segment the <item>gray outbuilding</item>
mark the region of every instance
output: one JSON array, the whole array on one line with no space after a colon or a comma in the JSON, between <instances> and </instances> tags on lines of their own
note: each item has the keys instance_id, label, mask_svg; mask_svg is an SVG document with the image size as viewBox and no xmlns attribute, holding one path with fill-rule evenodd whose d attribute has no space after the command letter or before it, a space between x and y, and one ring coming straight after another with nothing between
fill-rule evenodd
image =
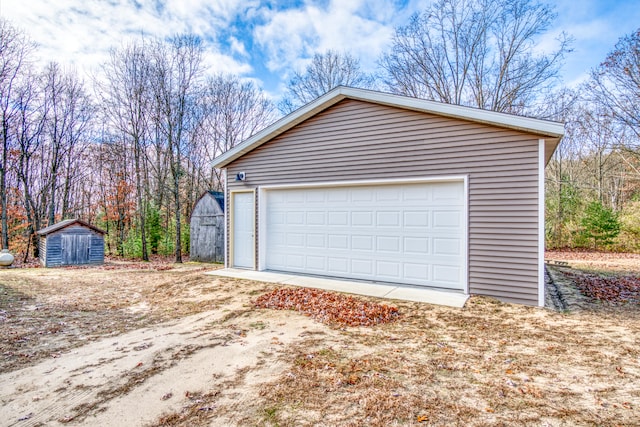
<instances>
[{"instance_id":1,"label":"gray outbuilding","mask_svg":"<svg viewBox=\"0 0 640 427\"><path fill-rule=\"evenodd\" d=\"M465 294L478 294L527 305L544 305L544 169L563 135L565 126L559 123L361 89L338 87L285 117L218 157L213 166L224 170L227 208L226 267L271 271L432 288Z\"/></svg>"},{"instance_id":2,"label":"gray outbuilding","mask_svg":"<svg viewBox=\"0 0 640 427\"><path fill-rule=\"evenodd\" d=\"M190 259L194 261L224 263L224 192L206 191L199 199L196 203L192 212L190 222Z\"/></svg>"},{"instance_id":3,"label":"gray outbuilding","mask_svg":"<svg viewBox=\"0 0 640 427\"><path fill-rule=\"evenodd\" d=\"M53 267L75 265L100 265L104 263L104 236L107 232L78 219L68 219L39 230L40 240L40 261L44 267Z\"/></svg>"}]
</instances>

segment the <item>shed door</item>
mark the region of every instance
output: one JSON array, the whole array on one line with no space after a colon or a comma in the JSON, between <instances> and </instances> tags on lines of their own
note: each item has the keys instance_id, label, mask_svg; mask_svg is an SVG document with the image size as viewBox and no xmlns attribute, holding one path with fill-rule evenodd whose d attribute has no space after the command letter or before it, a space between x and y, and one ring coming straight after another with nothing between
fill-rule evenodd
<instances>
[{"instance_id":1,"label":"shed door","mask_svg":"<svg viewBox=\"0 0 640 427\"><path fill-rule=\"evenodd\" d=\"M265 260L267 269L329 276L464 290L466 282L466 220L464 183L456 182L356 186L324 188L299 188L267 191Z\"/></svg>"},{"instance_id":2,"label":"shed door","mask_svg":"<svg viewBox=\"0 0 640 427\"><path fill-rule=\"evenodd\" d=\"M61 236L62 250L62 265L67 265L88 264L90 261L91 235L65 234Z\"/></svg>"},{"instance_id":3,"label":"shed door","mask_svg":"<svg viewBox=\"0 0 640 427\"><path fill-rule=\"evenodd\" d=\"M254 268L254 226L255 222L254 215L254 192L242 192L240 193L233 193L233 224L232 228L233 232L233 267Z\"/></svg>"}]
</instances>

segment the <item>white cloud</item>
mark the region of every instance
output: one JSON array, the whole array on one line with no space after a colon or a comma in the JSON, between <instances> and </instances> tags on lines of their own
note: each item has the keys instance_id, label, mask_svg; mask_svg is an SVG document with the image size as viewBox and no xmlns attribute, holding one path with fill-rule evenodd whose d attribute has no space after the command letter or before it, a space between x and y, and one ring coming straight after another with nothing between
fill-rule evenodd
<instances>
[{"instance_id":1,"label":"white cloud","mask_svg":"<svg viewBox=\"0 0 640 427\"><path fill-rule=\"evenodd\" d=\"M154 0L138 0L134 2L126 0L103 1L91 0L28 0L28 5L24 6L24 0L2 0L2 15L26 31L39 46L38 50L43 61L55 61L73 65L80 69L95 70L107 59L110 48L120 46L124 40L143 36L153 38L165 38L176 34L189 32L202 36L208 44L205 63L217 71L244 73L251 71L251 66L225 53L216 39L220 29L226 29L240 8L248 4L232 0L170 0L162 2Z\"/></svg>"},{"instance_id":2,"label":"white cloud","mask_svg":"<svg viewBox=\"0 0 640 427\"><path fill-rule=\"evenodd\" d=\"M261 45L266 51L267 65L270 70L288 73L293 70L303 68L313 54L331 49L341 51L347 51L360 59L364 69L372 69L375 65L375 61L389 41L395 25L393 21L395 10L393 3L359 0L332 0L324 8L312 3L306 4L300 8L277 12L263 9L265 24L256 27L254 34L255 42Z\"/></svg>"},{"instance_id":3,"label":"white cloud","mask_svg":"<svg viewBox=\"0 0 640 427\"><path fill-rule=\"evenodd\" d=\"M279 1L238 0L0 0L0 15L22 28L40 45L39 53L43 61L54 60L81 70L99 70L99 65L108 59L108 49L122 45L123 41L143 35L148 38L165 38L175 34L188 32L202 36L207 46L205 64L214 70L262 80L266 89L277 94L293 69L304 69L312 55L330 49L349 52L360 60L364 71L372 72L381 53L387 49L396 26L406 24L411 14L425 10L432 0L304 0L300 6L277 7ZM556 45L554 38L563 30L575 37L575 52L569 55L564 72L566 82L581 80L589 69L597 65L613 47L618 38L636 29L640 20L640 9L634 0L619 0L612 2L605 0L556 0L559 17L550 35L543 37L537 47L541 51L551 51Z\"/></svg>"}]
</instances>

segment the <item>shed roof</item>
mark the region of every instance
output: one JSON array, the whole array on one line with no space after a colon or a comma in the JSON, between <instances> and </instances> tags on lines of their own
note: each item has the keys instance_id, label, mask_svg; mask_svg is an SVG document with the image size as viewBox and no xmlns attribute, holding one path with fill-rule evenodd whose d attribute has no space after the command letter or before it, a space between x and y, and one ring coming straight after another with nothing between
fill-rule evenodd
<instances>
[{"instance_id":1,"label":"shed roof","mask_svg":"<svg viewBox=\"0 0 640 427\"><path fill-rule=\"evenodd\" d=\"M207 192L212 196L213 196L216 201L224 213L225 206L225 202L224 193L219 191L213 191L211 190Z\"/></svg>"},{"instance_id":2,"label":"shed roof","mask_svg":"<svg viewBox=\"0 0 640 427\"><path fill-rule=\"evenodd\" d=\"M537 135L545 139L545 162L549 161L564 133L564 125L560 123L475 108L456 105L369 90L342 86L339 86L277 121L217 158L214 163L214 167L220 168L225 166L242 156L297 125L345 99L352 99L400 108L476 122L517 130Z\"/></svg>"},{"instance_id":3,"label":"shed roof","mask_svg":"<svg viewBox=\"0 0 640 427\"><path fill-rule=\"evenodd\" d=\"M84 221L77 219L67 219L39 230L37 233L40 235L47 235L51 233L62 229L70 226L74 224L78 224L91 229L97 232L102 234L106 234L106 231L98 228Z\"/></svg>"},{"instance_id":4,"label":"shed roof","mask_svg":"<svg viewBox=\"0 0 640 427\"><path fill-rule=\"evenodd\" d=\"M196 209L195 209L198 204L205 196L209 196L213 198L224 213L225 206L224 193L218 191L208 190L203 193L195 202L193 206L193 209L190 215L190 221L193 216Z\"/></svg>"}]
</instances>

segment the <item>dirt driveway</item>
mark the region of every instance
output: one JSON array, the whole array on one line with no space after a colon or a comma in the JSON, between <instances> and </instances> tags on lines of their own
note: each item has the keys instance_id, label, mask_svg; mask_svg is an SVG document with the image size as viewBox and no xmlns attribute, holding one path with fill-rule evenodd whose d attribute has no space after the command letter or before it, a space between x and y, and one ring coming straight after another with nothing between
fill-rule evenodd
<instances>
[{"instance_id":1,"label":"dirt driveway","mask_svg":"<svg viewBox=\"0 0 640 427\"><path fill-rule=\"evenodd\" d=\"M563 313L502 303L474 296L463 310L393 300L401 315L397 322L371 327L326 326L295 312L254 308L252 301L276 286L204 275L211 266L112 263L100 269L17 269L0 271L0 425L15 426L60 425L212 425L326 425L330 426L445 425L607 425L638 426L640 418L640 317L637 307L616 307Z\"/></svg>"}]
</instances>

